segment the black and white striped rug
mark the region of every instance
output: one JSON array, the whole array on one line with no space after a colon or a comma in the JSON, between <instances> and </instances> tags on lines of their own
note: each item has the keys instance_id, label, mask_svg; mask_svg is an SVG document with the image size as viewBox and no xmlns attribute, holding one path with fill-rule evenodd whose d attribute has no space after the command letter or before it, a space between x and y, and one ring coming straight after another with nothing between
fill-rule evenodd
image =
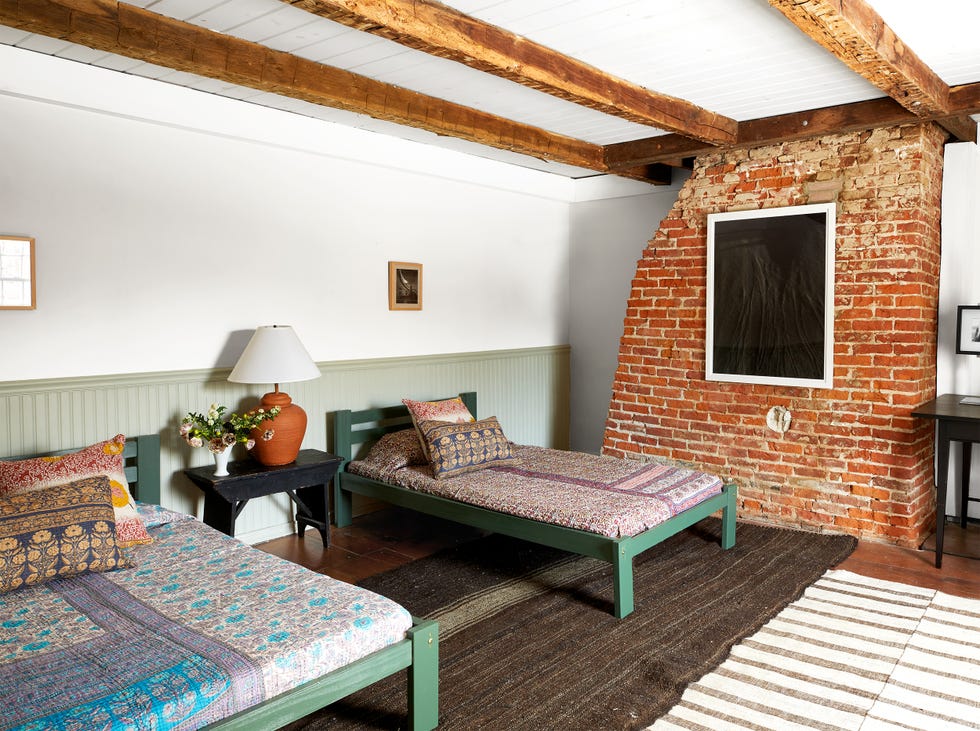
<instances>
[{"instance_id":1,"label":"black and white striped rug","mask_svg":"<svg viewBox=\"0 0 980 731\"><path fill-rule=\"evenodd\" d=\"M750 729L787 731L817 729L867 731L887 731L980 729L980 602L926 589L868 578L844 571L831 570L757 632L733 648L730 657L716 669L688 687L677 705L650 727L654 731Z\"/></svg>"}]
</instances>

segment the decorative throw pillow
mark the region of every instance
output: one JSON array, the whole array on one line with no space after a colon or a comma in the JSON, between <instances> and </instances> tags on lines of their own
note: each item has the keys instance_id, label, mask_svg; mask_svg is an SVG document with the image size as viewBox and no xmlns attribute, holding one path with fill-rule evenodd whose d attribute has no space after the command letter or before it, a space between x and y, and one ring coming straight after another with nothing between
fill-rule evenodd
<instances>
[{"instance_id":1,"label":"decorative throw pillow","mask_svg":"<svg viewBox=\"0 0 980 731\"><path fill-rule=\"evenodd\" d=\"M23 587L89 572L104 572L132 565L117 545L112 492L108 476L98 476L32 491L18 492L0 497L0 592L7 592Z\"/></svg>"},{"instance_id":2,"label":"decorative throw pillow","mask_svg":"<svg viewBox=\"0 0 980 731\"><path fill-rule=\"evenodd\" d=\"M123 547L152 541L138 515L126 478L122 454L125 446L125 437L120 434L112 439L92 445L76 452L59 456L34 458L17 461L0 461L0 496L42 488L88 477L104 475L110 479L118 544Z\"/></svg>"},{"instance_id":3,"label":"decorative throw pillow","mask_svg":"<svg viewBox=\"0 0 980 731\"><path fill-rule=\"evenodd\" d=\"M429 420L456 423L474 422L474 418L460 397L450 399L431 401L416 401L409 399L403 399L402 402L408 409L422 449L425 456L425 461L430 461L430 457L427 444L419 428L420 421Z\"/></svg>"},{"instance_id":4,"label":"decorative throw pillow","mask_svg":"<svg viewBox=\"0 0 980 731\"><path fill-rule=\"evenodd\" d=\"M512 447L494 416L482 420L466 423L450 423L438 421L422 421L419 426L429 448L430 461L435 479L443 479L491 467L517 465L520 460L513 455Z\"/></svg>"},{"instance_id":5,"label":"decorative throw pillow","mask_svg":"<svg viewBox=\"0 0 980 731\"><path fill-rule=\"evenodd\" d=\"M428 461L422 449L418 435L414 429L404 429L399 431L386 434L373 445L364 460L383 470L392 471L411 465L427 464Z\"/></svg>"}]
</instances>

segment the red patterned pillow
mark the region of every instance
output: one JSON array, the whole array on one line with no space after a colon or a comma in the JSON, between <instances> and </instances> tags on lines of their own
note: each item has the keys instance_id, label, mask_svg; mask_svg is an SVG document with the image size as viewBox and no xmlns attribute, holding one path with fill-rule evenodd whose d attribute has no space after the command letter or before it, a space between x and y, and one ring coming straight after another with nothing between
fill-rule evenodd
<instances>
[{"instance_id":1,"label":"red patterned pillow","mask_svg":"<svg viewBox=\"0 0 980 731\"><path fill-rule=\"evenodd\" d=\"M104 475L110 479L116 527L116 543L122 547L153 542L138 515L126 479L122 454L125 444L125 437L121 434L109 440L95 444L73 453L54 457L42 457L16 461L0 461L0 496L41 489L47 487L90 477Z\"/></svg>"},{"instance_id":2,"label":"red patterned pillow","mask_svg":"<svg viewBox=\"0 0 980 731\"><path fill-rule=\"evenodd\" d=\"M394 471L406 466L429 464L423 451L415 430L408 428L387 434L373 445L363 460L385 471Z\"/></svg>"},{"instance_id":3,"label":"red patterned pillow","mask_svg":"<svg viewBox=\"0 0 980 731\"><path fill-rule=\"evenodd\" d=\"M450 399L431 401L416 401L409 399L403 399L402 402L408 409L422 449L427 461L430 459L428 445L419 428L420 421L437 421L453 423L465 423L474 422L474 418L460 397Z\"/></svg>"}]
</instances>

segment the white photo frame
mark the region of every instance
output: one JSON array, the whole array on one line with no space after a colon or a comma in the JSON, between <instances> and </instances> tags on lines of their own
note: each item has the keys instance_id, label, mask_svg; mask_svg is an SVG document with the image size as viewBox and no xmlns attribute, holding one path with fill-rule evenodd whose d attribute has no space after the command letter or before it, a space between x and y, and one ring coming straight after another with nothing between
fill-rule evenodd
<instances>
[{"instance_id":1,"label":"white photo frame","mask_svg":"<svg viewBox=\"0 0 980 731\"><path fill-rule=\"evenodd\" d=\"M835 242L836 204L829 203L711 214L707 216L706 379L714 381L819 388L833 388Z\"/></svg>"}]
</instances>

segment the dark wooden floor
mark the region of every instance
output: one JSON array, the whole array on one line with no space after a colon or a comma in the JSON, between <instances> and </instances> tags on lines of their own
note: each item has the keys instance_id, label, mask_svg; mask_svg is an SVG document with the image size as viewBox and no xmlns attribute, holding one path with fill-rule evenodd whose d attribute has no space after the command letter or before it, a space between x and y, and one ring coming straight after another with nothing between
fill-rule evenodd
<instances>
[{"instance_id":1,"label":"dark wooden floor","mask_svg":"<svg viewBox=\"0 0 980 731\"><path fill-rule=\"evenodd\" d=\"M304 538L289 536L262 543L256 547L322 573L353 583L367 577L399 566L464 541L472 540L484 534L480 531L398 508L385 508L356 518L350 527L331 529L331 547L325 551L319 534L309 529ZM943 568L938 570L934 567L935 553L930 549L932 541L927 541L923 550L905 549L879 543L861 542L855 552L838 567L863 575L936 589L961 596L980 598L980 525L969 525L964 531L956 525L947 525L945 538Z\"/></svg>"}]
</instances>

